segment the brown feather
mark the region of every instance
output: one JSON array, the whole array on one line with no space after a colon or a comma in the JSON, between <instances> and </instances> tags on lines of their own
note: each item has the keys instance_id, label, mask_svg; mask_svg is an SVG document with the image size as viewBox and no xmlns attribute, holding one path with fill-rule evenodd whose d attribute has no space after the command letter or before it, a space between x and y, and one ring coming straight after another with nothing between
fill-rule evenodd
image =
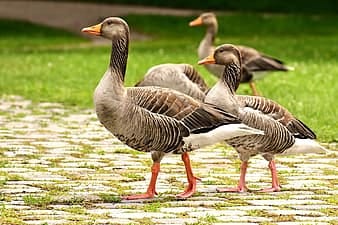
<instances>
[{"instance_id":1,"label":"brown feather","mask_svg":"<svg viewBox=\"0 0 338 225\"><path fill-rule=\"evenodd\" d=\"M269 116L284 125L295 137L315 139L316 137L315 133L301 121L292 115L287 109L283 107L279 104L269 99L259 96L249 96L237 95L236 97L242 106L251 108L259 111Z\"/></svg>"},{"instance_id":2,"label":"brown feather","mask_svg":"<svg viewBox=\"0 0 338 225\"><path fill-rule=\"evenodd\" d=\"M193 66L189 64L185 64L184 70L184 74L194 83L198 85L203 92L205 92L210 89L202 77L199 73Z\"/></svg>"}]
</instances>

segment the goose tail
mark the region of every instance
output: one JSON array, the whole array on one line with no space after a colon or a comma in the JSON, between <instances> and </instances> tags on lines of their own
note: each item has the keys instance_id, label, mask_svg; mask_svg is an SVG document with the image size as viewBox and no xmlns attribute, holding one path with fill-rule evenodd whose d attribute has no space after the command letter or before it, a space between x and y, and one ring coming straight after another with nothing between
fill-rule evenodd
<instances>
[{"instance_id":1,"label":"goose tail","mask_svg":"<svg viewBox=\"0 0 338 225\"><path fill-rule=\"evenodd\" d=\"M295 69L295 67L290 66L286 66L287 70L290 71L294 71Z\"/></svg>"},{"instance_id":2,"label":"goose tail","mask_svg":"<svg viewBox=\"0 0 338 225\"><path fill-rule=\"evenodd\" d=\"M319 143L312 139L304 139L296 138L295 141L294 145L293 145L289 148L285 150L282 154L300 154L315 153L324 154L328 152L328 150L319 144Z\"/></svg>"},{"instance_id":3,"label":"goose tail","mask_svg":"<svg viewBox=\"0 0 338 225\"><path fill-rule=\"evenodd\" d=\"M218 143L218 142L225 141L229 139L241 136L252 135L264 135L264 131L253 128L241 123L237 123L239 124L228 124L220 126L214 129L204 133L193 133L187 137L184 138L184 142L188 145L195 149Z\"/></svg>"},{"instance_id":4,"label":"goose tail","mask_svg":"<svg viewBox=\"0 0 338 225\"><path fill-rule=\"evenodd\" d=\"M264 131L254 128L251 127L241 123L239 124L234 124L228 125L227 131L228 133L226 138L225 139L225 140L240 136L253 135L264 135Z\"/></svg>"}]
</instances>

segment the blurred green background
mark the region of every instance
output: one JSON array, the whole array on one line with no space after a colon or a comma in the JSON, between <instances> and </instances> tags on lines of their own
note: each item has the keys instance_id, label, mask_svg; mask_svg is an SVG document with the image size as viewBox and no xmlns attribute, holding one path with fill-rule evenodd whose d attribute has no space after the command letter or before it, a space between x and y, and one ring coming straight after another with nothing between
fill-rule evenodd
<instances>
[{"instance_id":1,"label":"blurred green background","mask_svg":"<svg viewBox=\"0 0 338 225\"><path fill-rule=\"evenodd\" d=\"M272 12L295 13L338 13L338 2L335 0L322 0L318 1L312 0L234 0L230 1L230 0L225 1L215 0L187 0L183 1L177 0L160 0L162 1L154 0L104 0L100 1L90 0L76 0L82 2L108 3L123 4L142 5L177 8L193 9L210 10L232 11L251 12Z\"/></svg>"}]
</instances>

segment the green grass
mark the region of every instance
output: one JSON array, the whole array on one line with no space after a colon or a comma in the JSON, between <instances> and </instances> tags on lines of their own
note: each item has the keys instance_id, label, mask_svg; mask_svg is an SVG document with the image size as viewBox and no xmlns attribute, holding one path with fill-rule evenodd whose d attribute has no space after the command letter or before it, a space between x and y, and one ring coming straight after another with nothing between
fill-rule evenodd
<instances>
[{"instance_id":1,"label":"green grass","mask_svg":"<svg viewBox=\"0 0 338 225\"><path fill-rule=\"evenodd\" d=\"M338 16L332 15L297 15L293 14L285 15L262 14L232 13L219 15L219 34L216 40L217 44L230 43L252 46L272 56L276 56L295 68L295 70L287 73L275 73L263 80L257 82L258 89L267 97L277 101L312 128L318 135L319 141L337 141L337 120L336 99L338 99L338 54L338 47L337 43L338 31L336 24ZM61 102L67 105L75 105L85 108L92 107L92 94L95 87L107 67L110 53L110 46L92 46L87 40L66 32L23 22L0 20L0 28L7 31L0 38L0 63L0 94L12 94L21 95L36 102L43 101ZM216 79L208 74L204 68L197 65L196 49L200 40L204 34L204 28L191 28L186 25L193 17L149 16L141 16L131 15L126 18L132 30L149 36L151 40L143 41L131 41L130 54L127 68L126 85L131 86L141 78L148 68L156 64L171 62L176 63L184 62L193 64L203 74L209 85L215 84ZM244 94L251 93L247 85L241 85L239 93Z\"/></svg>"},{"instance_id":2,"label":"green grass","mask_svg":"<svg viewBox=\"0 0 338 225\"><path fill-rule=\"evenodd\" d=\"M205 217L199 217L197 221L198 222L190 223L185 223L188 225L211 225L220 221L217 218L217 217L210 215L207 214Z\"/></svg>"},{"instance_id":3,"label":"green grass","mask_svg":"<svg viewBox=\"0 0 338 225\"><path fill-rule=\"evenodd\" d=\"M52 197L46 194L47 195L41 196L37 196L29 195L23 196L24 203L27 205L39 207L43 207L44 209L48 205L53 201Z\"/></svg>"},{"instance_id":4,"label":"green grass","mask_svg":"<svg viewBox=\"0 0 338 225\"><path fill-rule=\"evenodd\" d=\"M109 203L116 203L121 202L121 198L115 195L114 195L107 193L99 193L99 197L104 201L102 202Z\"/></svg>"},{"instance_id":5,"label":"green grass","mask_svg":"<svg viewBox=\"0 0 338 225\"><path fill-rule=\"evenodd\" d=\"M0 20L0 26L3 30L0 41L2 47L1 50L2 53L13 53L26 51L27 52L34 52L35 48L49 47L53 47L58 45L73 44L78 43L79 40L81 40L78 36L62 30L56 29L52 29L48 27L21 21L4 20Z\"/></svg>"}]
</instances>

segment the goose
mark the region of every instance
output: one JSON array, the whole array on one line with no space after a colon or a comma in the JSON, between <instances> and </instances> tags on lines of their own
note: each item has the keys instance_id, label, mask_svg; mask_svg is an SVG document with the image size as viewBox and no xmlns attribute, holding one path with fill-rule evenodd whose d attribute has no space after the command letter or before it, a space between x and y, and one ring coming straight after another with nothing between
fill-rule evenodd
<instances>
[{"instance_id":1,"label":"goose","mask_svg":"<svg viewBox=\"0 0 338 225\"><path fill-rule=\"evenodd\" d=\"M243 83L249 83L253 95L259 96L254 80L261 78L267 74L258 74L253 72L274 71L287 71L293 68L290 67L286 67L282 61L280 60L262 53L253 48L245 46L237 45L242 57L242 64L243 62L242 71L243 69L241 81ZM206 57L214 51L215 47L213 46L218 29L218 25L216 15L211 12L207 13L202 13L200 16L189 23L189 26L200 26L202 25L206 26L206 33L204 37L200 43L198 49L198 56L200 60ZM220 77L222 76L224 70L224 66L215 64L205 65L206 69L215 76Z\"/></svg>"},{"instance_id":2,"label":"goose","mask_svg":"<svg viewBox=\"0 0 338 225\"><path fill-rule=\"evenodd\" d=\"M247 191L245 177L249 158L258 154L260 154L269 162L268 165L271 172L272 180L272 186L261 191L268 192L280 191L280 185L278 180L276 167L273 155L280 154L313 153L325 153L326 149L320 145L315 141L316 135L308 126L294 116L285 108L270 99L259 96L254 96L236 95L235 92L239 84L241 75L241 52L235 45L225 44L216 48L214 53L199 61L198 64L216 64L224 66L224 71L222 76L216 84L210 89L205 98L206 103L214 104L223 109L227 109L227 111L237 116L247 125L264 131L264 135L258 134L236 137L225 141L236 149L242 162L240 170L240 178L237 187L233 188L220 188L216 191L223 192L243 192Z\"/></svg>"},{"instance_id":3,"label":"goose","mask_svg":"<svg viewBox=\"0 0 338 225\"><path fill-rule=\"evenodd\" d=\"M183 63L176 64L172 63L165 63L167 64L162 64L151 67L146 73L141 81L140 81L134 86L138 87L151 86L156 86L173 89L181 92L194 98L198 100L203 101L205 97L205 93L210 89L200 74L192 65Z\"/></svg>"},{"instance_id":4,"label":"goose","mask_svg":"<svg viewBox=\"0 0 338 225\"><path fill-rule=\"evenodd\" d=\"M178 195L179 198L186 198L192 196L196 190L196 182L199 178L194 175L191 168L188 152L233 137L255 133L264 133L261 131L244 125L236 116L226 112L211 104L205 104L179 92L159 87L124 87L124 81L127 63L129 42L129 26L124 20L118 17L108 17L99 24L81 29L82 32L103 37L112 40L112 48L109 66L94 91L94 101L95 109L98 119L103 126L123 143L136 150L151 153L153 164L151 168L151 178L146 193L122 197L129 200L153 198L156 193L156 182L160 169L160 162L164 155L168 153L180 154L186 170L188 181L188 185L184 192Z\"/></svg>"}]
</instances>

